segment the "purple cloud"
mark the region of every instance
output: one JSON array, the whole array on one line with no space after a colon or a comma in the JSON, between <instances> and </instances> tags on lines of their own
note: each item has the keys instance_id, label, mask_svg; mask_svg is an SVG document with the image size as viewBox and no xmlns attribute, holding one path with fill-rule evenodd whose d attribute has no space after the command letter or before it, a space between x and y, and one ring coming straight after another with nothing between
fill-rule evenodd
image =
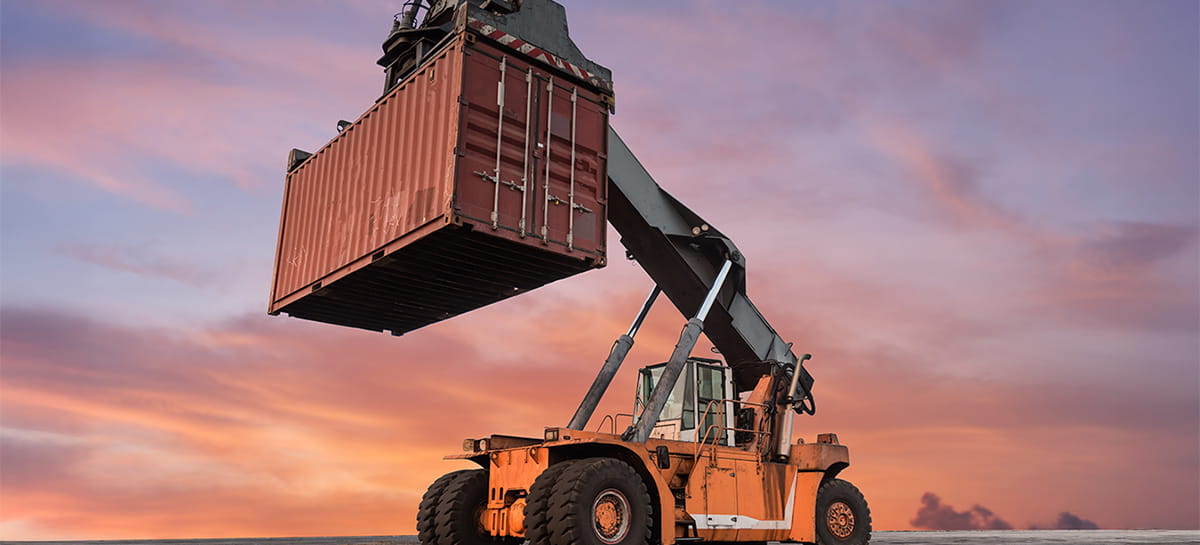
<instances>
[{"instance_id":1,"label":"purple cloud","mask_svg":"<svg viewBox=\"0 0 1200 545\"><path fill-rule=\"evenodd\" d=\"M921 499L922 504L917 513L916 517L909 522L915 527L936 530L1004 530L1013 529L1010 524L997 516L990 510L978 504L964 511L958 511L949 505L942 504L939 497L931 492L926 492Z\"/></svg>"}]
</instances>

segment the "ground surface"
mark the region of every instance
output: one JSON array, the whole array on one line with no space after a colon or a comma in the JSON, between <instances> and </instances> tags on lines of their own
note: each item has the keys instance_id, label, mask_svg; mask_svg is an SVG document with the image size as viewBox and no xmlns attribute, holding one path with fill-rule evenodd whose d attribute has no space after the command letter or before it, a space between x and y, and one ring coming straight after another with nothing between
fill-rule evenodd
<instances>
[{"instance_id":1,"label":"ground surface","mask_svg":"<svg viewBox=\"0 0 1200 545\"><path fill-rule=\"evenodd\" d=\"M871 545L1056 545L1174 545L1187 544L1200 545L1200 531L1158 530L1057 530L1019 531L876 532L871 541ZM0 541L0 545L21 545L28 544L49 545L407 545L419 543L415 536L360 536L356 537L313 537L279 538L144 540L58 541Z\"/></svg>"}]
</instances>

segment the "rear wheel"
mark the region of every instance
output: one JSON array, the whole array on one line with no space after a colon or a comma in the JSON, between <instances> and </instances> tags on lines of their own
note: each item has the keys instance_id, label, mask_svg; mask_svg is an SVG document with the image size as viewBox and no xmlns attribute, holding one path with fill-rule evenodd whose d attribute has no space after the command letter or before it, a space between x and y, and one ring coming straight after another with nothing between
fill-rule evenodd
<instances>
[{"instance_id":1,"label":"rear wheel","mask_svg":"<svg viewBox=\"0 0 1200 545\"><path fill-rule=\"evenodd\" d=\"M554 486L547 513L550 545L647 545L651 530L651 512L650 497L643 481L629 464L613 458L593 458L581 460L567 468L560 474Z\"/></svg>"},{"instance_id":2,"label":"rear wheel","mask_svg":"<svg viewBox=\"0 0 1200 545\"><path fill-rule=\"evenodd\" d=\"M506 539L493 537L484 530L480 517L486 505L488 490L488 476L486 470L466 470L453 475L447 482L436 507L436 545L492 545L508 543Z\"/></svg>"},{"instance_id":3,"label":"rear wheel","mask_svg":"<svg viewBox=\"0 0 1200 545\"><path fill-rule=\"evenodd\" d=\"M540 474L531 485L524 510L525 533L531 545L551 545L548 523L548 511L555 484L562 473L579 462L578 460L569 460L551 466Z\"/></svg>"},{"instance_id":4,"label":"rear wheel","mask_svg":"<svg viewBox=\"0 0 1200 545\"><path fill-rule=\"evenodd\" d=\"M869 508L861 492L850 482L838 479L832 479L822 484L817 493L816 508L817 540L820 545L864 545L869 542L871 535L871 518Z\"/></svg>"},{"instance_id":5,"label":"rear wheel","mask_svg":"<svg viewBox=\"0 0 1200 545\"><path fill-rule=\"evenodd\" d=\"M418 508L417 527L420 543L424 545L437 545L437 525L436 520L437 510L442 494L449 482L457 476L468 471L457 471L442 476L431 484L423 496Z\"/></svg>"}]
</instances>

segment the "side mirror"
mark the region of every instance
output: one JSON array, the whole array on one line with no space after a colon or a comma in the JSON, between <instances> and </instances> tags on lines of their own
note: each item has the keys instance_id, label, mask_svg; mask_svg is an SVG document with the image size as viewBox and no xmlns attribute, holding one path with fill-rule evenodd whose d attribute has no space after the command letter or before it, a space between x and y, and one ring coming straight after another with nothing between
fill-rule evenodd
<instances>
[{"instance_id":1,"label":"side mirror","mask_svg":"<svg viewBox=\"0 0 1200 545\"><path fill-rule=\"evenodd\" d=\"M668 448L665 446L658 446L655 452L658 465L660 469L670 469L670 456Z\"/></svg>"}]
</instances>

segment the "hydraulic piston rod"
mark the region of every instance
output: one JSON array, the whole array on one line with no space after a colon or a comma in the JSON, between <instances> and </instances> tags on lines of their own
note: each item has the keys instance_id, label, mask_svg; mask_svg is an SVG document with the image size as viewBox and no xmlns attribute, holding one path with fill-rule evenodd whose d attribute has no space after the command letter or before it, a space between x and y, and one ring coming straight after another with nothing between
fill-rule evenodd
<instances>
[{"instance_id":1,"label":"hydraulic piston rod","mask_svg":"<svg viewBox=\"0 0 1200 545\"><path fill-rule=\"evenodd\" d=\"M661 293L661 289L656 285L643 304L637 316L626 334L621 335L614 343L609 355L567 427L574 430L581 430L585 427L629 351L634 343L634 337L638 331L657 297Z\"/></svg>"},{"instance_id":2,"label":"hydraulic piston rod","mask_svg":"<svg viewBox=\"0 0 1200 545\"><path fill-rule=\"evenodd\" d=\"M778 438L777 451L776 453L778 457L784 458L788 456L790 451L794 423L795 411L793 407L788 407L785 411L783 428ZM798 360L794 366L787 399L789 404L794 403L800 386L800 378L802 377L803 363L811 358L811 354L803 354ZM810 395L806 391L805 396Z\"/></svg>"},{"instance_id":3,"label":"hydraulic piston rod","mask_svg":"<svg viewBox=\"0 0 1200 545\"><path fill-rule=\"evenodd\" d=\"M660 379L653 389L642 413L636 423L624 432L623 439L638 442L645 442L649 437L683 369L685 363L703 330L704 321L716 298L733 264L731 260L726 260L715 279L696 315L687 322Z\"/></svg>"}]
</instances>

